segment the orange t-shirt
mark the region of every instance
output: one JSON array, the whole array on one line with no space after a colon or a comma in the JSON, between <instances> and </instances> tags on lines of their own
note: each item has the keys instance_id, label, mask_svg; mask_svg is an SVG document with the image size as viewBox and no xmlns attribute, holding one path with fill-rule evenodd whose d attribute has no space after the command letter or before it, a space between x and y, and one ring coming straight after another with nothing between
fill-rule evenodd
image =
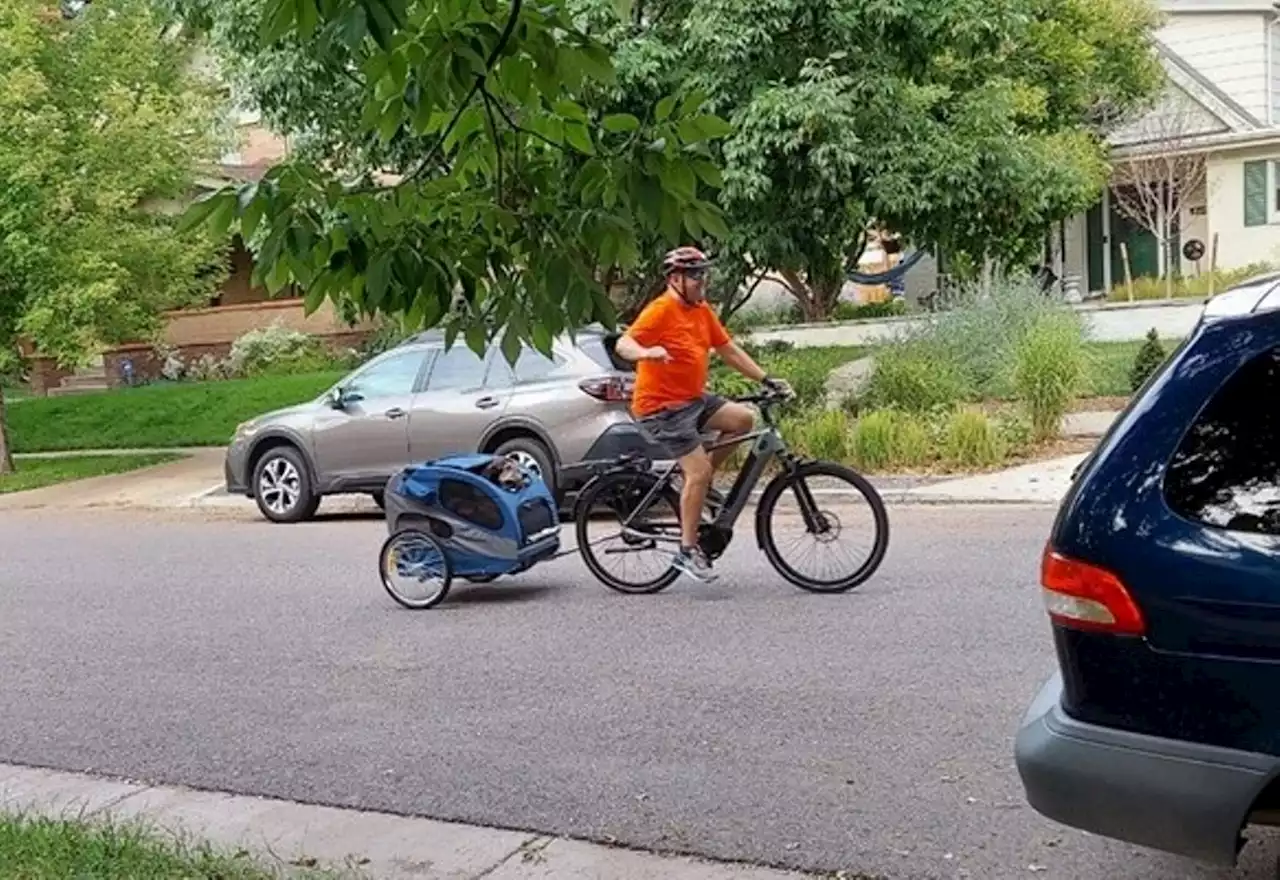
<instances>
[{"instance_id":1,"label":"orange t-shirt","mask_svg":"<svg viewBox=\"0 0 1280 880\"><path fill-rule=\"evenodd\" d=\"M705 391L708 377L710 352L730 342L730 337L714 312L705 302L690 307L678 294L668 290L647 305L625 334L644 347L662 346L672 360L667 363L647 359L638 363L631 408L634 415L640 417L697 400Z\"/></svg>"}]
</instances>

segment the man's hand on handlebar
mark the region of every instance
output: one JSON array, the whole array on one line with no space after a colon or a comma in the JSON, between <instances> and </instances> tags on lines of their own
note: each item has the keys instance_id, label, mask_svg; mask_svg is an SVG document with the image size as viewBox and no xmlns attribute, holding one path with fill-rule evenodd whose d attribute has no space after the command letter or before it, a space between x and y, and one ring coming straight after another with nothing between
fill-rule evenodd
<instances>
[{"instance_id":1,"label":"man's hand on handlebar","mask_svg":"<svg viewBox=\"0 0 1280 880\"><path fill-rule=\"evenodd\" d=\"M796 396L793 387L784 379L770 376L766 376L762 381L763 388L772 395L787 399L792 399Z\"/></svg>"}]
</instances>

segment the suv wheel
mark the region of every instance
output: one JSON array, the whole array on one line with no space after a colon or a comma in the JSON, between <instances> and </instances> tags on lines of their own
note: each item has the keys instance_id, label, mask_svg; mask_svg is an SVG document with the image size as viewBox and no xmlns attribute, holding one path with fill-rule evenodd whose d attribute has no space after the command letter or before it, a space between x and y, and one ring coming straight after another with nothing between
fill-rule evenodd
<instances>
[{"instance_id":1,"label":"suv wheel","mask_svg":"<svg viewBox=\"0 0 1280 880\"><path fill-rule=\"evenodd\" d=\"M260 511L269 521L280 523L295 523L311 518L317 510L320 500L314 493L306 464L300 452L292 446L280 446L267 451L258 462L254 470L253 483L254 497Z\"/></svg>"},{"instance_id":2,"label":"suv wheel","mask_svg":"<svg viewBox=\"0 0 1280 880\"><path fill-rule=\"evenodd\" d=\"M517 437L502 443L494 452L498 455L511 456L523 466L533 471L542 478L553 498L557 497L558 488L553 457L545 445L534 437Z\"/></svg>"}]
</instances>

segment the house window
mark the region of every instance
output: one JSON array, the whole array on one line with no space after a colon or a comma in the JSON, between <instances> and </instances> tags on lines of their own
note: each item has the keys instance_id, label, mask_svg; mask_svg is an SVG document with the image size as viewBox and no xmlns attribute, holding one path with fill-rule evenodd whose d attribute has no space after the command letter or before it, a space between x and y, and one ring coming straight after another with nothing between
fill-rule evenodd
<instances>
[{"instance_id":1,"label":"house window","mask_svg":"<svg viewBox=\"0 0 1280 880\"><path fill-rule=\"evenodd\" d=\"M1271 195L1270 216L1270 223L1280 223L1280 160L1272 160L1268 163L1269 175L1268 187Z\"/></svg>"},{"instance_id":2,"label":"house window","mask_svg":"<svg viewBox=\"0 0 1280 880\"><path fill-rule=\"evenodd\" d=\"M1280 159L1247 161L1243 163L1243 204L1244 226L1255 227L1271 224L1280 224Z\"/></svg>"}]
</instances>

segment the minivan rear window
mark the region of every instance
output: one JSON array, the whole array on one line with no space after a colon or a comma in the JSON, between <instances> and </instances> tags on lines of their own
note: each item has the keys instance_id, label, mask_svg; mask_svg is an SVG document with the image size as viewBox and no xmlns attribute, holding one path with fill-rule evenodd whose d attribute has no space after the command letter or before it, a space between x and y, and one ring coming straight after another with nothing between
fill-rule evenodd
<instances>
[{"instance_id":1,"label":"minivan rear window","mask_svg":"<svg viewBox=\"0 0 1280 880\"><path fill-rule=\"evenodd\" d=\"M1224 383L1185 435L1170 461L1164 488L1167 503L1176 513L1198 522L1234 531L1280 535L1280 408L1273 403L1280 398L1280 348L1274 348L1245 363Z\"/></svg>"}]
</instances>

